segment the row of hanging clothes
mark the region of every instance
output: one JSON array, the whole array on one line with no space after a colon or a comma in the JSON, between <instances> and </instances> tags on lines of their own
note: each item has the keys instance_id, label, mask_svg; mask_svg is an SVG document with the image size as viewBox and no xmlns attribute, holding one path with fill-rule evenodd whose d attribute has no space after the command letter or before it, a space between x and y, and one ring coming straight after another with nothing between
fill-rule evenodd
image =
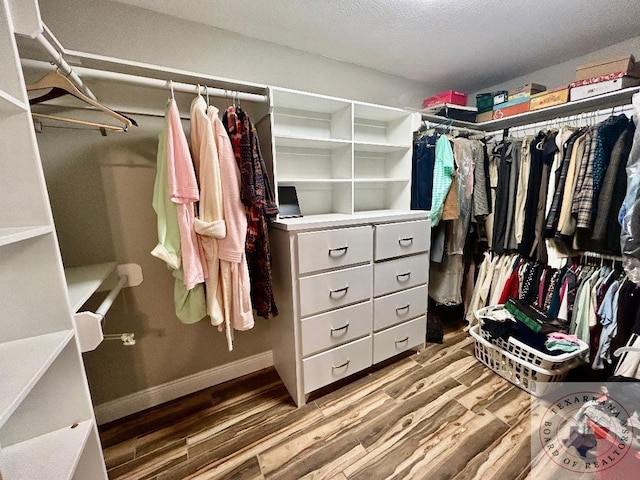
<instances>
[{"instance_id":1,"label":"row of hanging clothes","mask_svg":"<svg viewBox=\"0 0 640 480\"><path fill-rule=\"evenodd\" d=\"M269 318L278 315L273 293L268 224L278 213L255 126L240 105L232 105L222 112L202 97L200 85L190 107L190 130L188 138L184 131L173 90L167 104L164 127L159 137L153 207L157 215L158 243L151 254L164 261L174 277L174 295L176 315L181 322L191 324L209 317L212 324L225 333L229 350L233 349L233 332L251 329L254 325L253 309L260 317Z\"/></svg>"},{"instance_id":2,"label":"row of hanging clothes","mask_svg":"<svg viewBox=\"0 0 640 480\"><path fill-rule=\"evenodd\" d=\"M617 113L612 109L610 117L596 123L597 113L556 120L537 131L528 126L523 135L481 136L474 132L465 137L421 131L414 140L413 162L412 209L431 209L432 233L431 272L429 294L437 306L463 304L466 317L473 313L470 306L478 267L483 260L483 252L516 253L528 260L535 260L558 269L583 250L614 254L621 253L621 222L640 210L630 208L637 199L640 170L633 176L628 168L640 157L640 143L634 121L624 113ZM632 231L627 240L630 245L640 244L639 236ZM630 280L638 282L640 275L629 275ZM623 251L627 273L627 253Z\"/></svg>"},{"instance_id":3,"label":"row of hanging clothes","mask_svg":"<svg viewBox=\"0 0 640 480\"><path fill-rule=\"evenodd\" d=\"M613 352L627 344L633 334L640 334L640 286L628 278L622 267L621 257L608 256L589 252L569 260L558 269L537 260L527 259L518 254L497 254L485 251L484 259L479 268L477 281L466 317L471 327L477 320L475 313L484 306L505 304L512 298L536 309L548 328L545 333L554 332L571 335L587 344L590 348L583 358L596 371L614 366ZM530 345L535 348L544 349L539 345ZM520 339L526 343L528 338Z\"/></svg>"}]
</instances>

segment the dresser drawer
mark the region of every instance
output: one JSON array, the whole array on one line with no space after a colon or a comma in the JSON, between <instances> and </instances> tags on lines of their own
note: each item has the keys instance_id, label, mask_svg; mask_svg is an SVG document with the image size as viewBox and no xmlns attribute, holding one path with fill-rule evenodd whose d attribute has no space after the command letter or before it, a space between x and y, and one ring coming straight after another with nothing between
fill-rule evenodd
<instances>
[{"instance_id":1,"label":"dresser drawer","mask_svg":"<svg viewBox=\"0 0 640 480\"><path fill-rule=\"evenodd\" d=\"M371 298L372 290L372 264L360 266L306 277L299 279L300 299L300 315L303 317L324 311L344 306Z\"/></svg>"},{"instance_id":2,"label":"dresser drawer","mask_svg":"<svg viewBox=\"0 0 640 480\"><path fill-rule=\"evenodd\" d=\"M301 321L302 327L302 355L306 356L342 344L371 333L372 301L346 307L333 311L315 316L309 317Z\"/></svg>"},{"instance_id":3,"label":"dresser drawer","mask_svg":"<svg viewBox=\"0 0 640 480\"><path fill-rule=\"evenodd\" d=\"M429 220L414 221L377 225L375 226L375 260L380 260L428 251L430 247L430 224Z\"/></svg>"},{"instance_id":4,"label":"dresser drawer","mask_svg":"<svg viewBox=\"0 0 640 480\"><path fill-rule=\"evenodd\" d=\"M300 274L357 264L371 261L373 256L373 229L369 226L329 230L314 232L302 233L297 236L298 246L298 270Z\"/></svg>"},{"instance_id":5,"label":"dresser drawer","mask_svg":"<svg viewBox=\"0 0 640 480\"><path fill-rule=\"evenodd\" d=\"M373 338L373 364L378 363L384 360L418 345L423 344L426 340L426 315L423 316L375 334Z\"/></svg>"},{"instance_id":6,"label":"dresser drawer","mask_svg":"<svg viewBox=\"0 0 640 480\"><path fill-rule=\"evenodd\" d=\"M423 254L377 263L374 266L374 296L386 295L385 294L427 283L429 273L428 268L429 263L428 254Z\"/></svg>"},{"instance_id":7,"label":"dresser drawer","mask_svg":"<svg viewBox=\"0 0 640 480\"><path fill-rule=\"evenodd\" d=\"M369 336L308 358L303 360L304 388L305 393L310 392L371 366L372 362L372 338Z\"/></svg>"},{"instance_id":8,"label":"dresser drawer","mask_svg":"<svg viewBox=\"0 0 640 480\"><path fill-rule=\"evenodd\" d=\"M428 288L426 284L420 286L374 299L373 330L377 331L419 316L425 316L428 304Z\"/></svg>"}]
</instances>

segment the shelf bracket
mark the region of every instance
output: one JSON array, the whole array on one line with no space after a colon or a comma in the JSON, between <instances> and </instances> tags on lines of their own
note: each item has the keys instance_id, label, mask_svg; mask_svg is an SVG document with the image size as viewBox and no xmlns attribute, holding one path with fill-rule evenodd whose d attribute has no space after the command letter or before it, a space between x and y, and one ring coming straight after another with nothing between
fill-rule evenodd
<instances>
[{"instance_id":1,"label":"shelf bracket","mask_svg":"<svg viewBox=\"0 0 640 480\"><path fill-rule=\"evenodd\" d=\"M76 313L74 316L78 340L80 348L83 353L89 351L95 350L103 340L112 338L113 335L103 335L102 324L105 316L120 292L123 288L137 286L141 284L143 280L142 271L140 266L136 264L123 264L116 267L118 275L118 279L116 283L110 290L108 294L95 312L85 311ZM126 334L117 334L118 339L121 339L125 345L135 345L134 333L128 333ZM98 291L105 289L99 288Z\"/></svg>"}]
</instances>

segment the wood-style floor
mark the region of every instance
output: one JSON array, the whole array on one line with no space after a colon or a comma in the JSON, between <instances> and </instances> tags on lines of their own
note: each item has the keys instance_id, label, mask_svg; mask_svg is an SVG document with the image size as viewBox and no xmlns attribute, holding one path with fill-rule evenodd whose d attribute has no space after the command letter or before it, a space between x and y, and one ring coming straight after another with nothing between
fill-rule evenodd
<instances>
[{"instance_id":1,"label":"wood-style floor","mask_svg":"<svg viewBox=\"0 0 640 480\"><path fill-rule=\"evenodd\" d=\"M465 331L447 332L444 344L430 344L421 352L407 355L373 371L360 375L357 380L314 396L306 406L297 409L274 370L268 369L188 396L102 427L101 436L110 479L337 479L483 479L514 480L528 478L530 460L529 419L530 397L480 364L473 355L473 341Z\"/></svg>"}]
</instances>

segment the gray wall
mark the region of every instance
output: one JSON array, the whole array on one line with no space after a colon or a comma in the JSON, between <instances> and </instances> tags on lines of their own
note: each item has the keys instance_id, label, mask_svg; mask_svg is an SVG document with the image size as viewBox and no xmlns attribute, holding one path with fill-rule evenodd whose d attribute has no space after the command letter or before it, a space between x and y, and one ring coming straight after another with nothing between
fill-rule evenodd
<instances>
[{"instance_id":1,"label":"gray wall","mask_svg":"<svg viewBox=\"0 0 640 480\"><path fill-rule=\"evenodd\" d=\"M532 82L539 83L545 85L550 89L567 85L575 80L575 72L577 66L601 60L605 60L613 57L634 54L636 60L640 60L640 36L619 43L602 49L596 50L586 55L543 69L528 73L497 85L485 86L479 86L476 92L469 96L469 105L474 104L476 93L493 91L498 90L508 90Z\"/></svg>"}]
</instances>

